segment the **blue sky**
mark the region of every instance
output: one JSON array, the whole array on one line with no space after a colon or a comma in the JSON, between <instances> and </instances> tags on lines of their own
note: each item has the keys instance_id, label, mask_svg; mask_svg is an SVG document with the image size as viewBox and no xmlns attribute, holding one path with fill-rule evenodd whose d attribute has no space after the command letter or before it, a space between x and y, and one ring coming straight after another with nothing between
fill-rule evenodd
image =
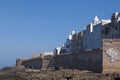
<instances>
[{"instance_id":1,"label":"blue sky","mask_svg":"<svg viewBox=\"0 0 120 80\"><path fill-rule=\"evenodd\" d=\"M79 31L85 28L86 25L89 24L96 15L101 19L110 19L112 13L120 11L120 0L0 0L0 69L4 66L11 66L15 65L16 58L20 58L31 57L31 53L34 51L38 56L40 52L47 51L52 51L55 47L60 46L64 43L66 38L68 38L69 33L73 30Z\"/></svg>"}]
</instances>

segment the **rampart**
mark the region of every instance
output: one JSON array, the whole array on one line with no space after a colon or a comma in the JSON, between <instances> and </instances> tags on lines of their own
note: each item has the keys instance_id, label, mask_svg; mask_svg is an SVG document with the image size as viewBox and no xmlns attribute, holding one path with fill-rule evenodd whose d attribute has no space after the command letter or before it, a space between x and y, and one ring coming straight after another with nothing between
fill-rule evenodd
<instances>
[{"instance_id":1,"label":"rampart","mask_svg":"<svg viewBox=\"0 0 120 80\"><path fill-rule=\"evenodd\" d=\"M103 57L103 63L102 61L103 65L103 71L120 71L120 39L104 39L103 42L103 53L102 51Z\"/></svg>"},{"instance_id":2,"label":"rampart","mask_svg":"<svg viewBox=\"0 0 120 80\"><path fill-rule=\"evenodd\" d=\"M27 68L40 69L42 68L42 61L41 57L37 57L35 58L34 58L26 60L23 61L22 64L23 65Z\"/></svg>"},{"instance_id":3,"label":"rampart","mask_svg":"<svg viewBox=\"0 0 120 80\"><path fill-rule=\"evenodd\" d=\"M54 63L54 67L57 69L59 69L61 67L65 68L74 69L87 70L95 72L107 72L105 71L113 72L120 71L120 39L103 39L102 43L102 47L98 49L95 49L82 51L78 53L68 54L62 55L58 55L53 58Z\"/></svg>"},{"instance_id":4,"label":"rampart","mask_svg":"<svg viewBox=\"0 0 120 80\"><path fill-rule=\"evenodd\" d=\"M51 61L53 56L52 55L48 55L42 54L40 56L33 58L23 59L21 58L16 60L16 66L24 66L26 68L30 68L37 69L44 70L48 68L48 64L50 66L49 62Z\"/></svg>"},{"instance_id":5,"label":"rampart","mask_svg":"<svg viewBox=\"0 0 120 80\"><path fill-rule=\"evenodd\" d=\"M75 53L62 55L58 55L54 56L53 61L54 61L54 65L55 69L64 68L74 69L87 70L97 72L101 72L102 70L102 56L101 52L102 54L102 49L95 49L93 50L82 51L79 53Z\"/></svg>"},{"instance_id":6,"label":"rampart","mask_svg":"<svg viewBox=\"0 0 120 80\"><path fill-rule=\"evenodd\" d=\"M20 63L26 67L37 69L41 69L44 70L48 68L53 67L56 69L64 68L71 69L87 70L89 71L98 72L115 71L120 71L120 40L114 39L116 40L112 39L104 39L102 43L102 47L97 49L87 50L81 51L77 53L65 54L63 54L52 56L47 55L38 57L33 59L25 60L21 62L22 61L17 61L16 65L17 64L19 63L20 66Z\"/></svg>"}]
</instances>

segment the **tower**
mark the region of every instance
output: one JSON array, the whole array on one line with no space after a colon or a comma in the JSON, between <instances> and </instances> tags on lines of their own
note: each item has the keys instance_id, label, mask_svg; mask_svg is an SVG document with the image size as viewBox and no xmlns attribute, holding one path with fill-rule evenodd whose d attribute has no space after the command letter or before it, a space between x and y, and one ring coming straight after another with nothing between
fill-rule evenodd
<instances>
[{"instance_id":1,"label":"tower","mask_svg":"<svg viewBox=\"0 0 120 80\"><path fill-rule=\"evenodd\" d=\"M35 55L33 51L32 54L32 58L35 58Z\"/></svg>"},{"instance_id":2,"label":"tower","mask_svg":"<svg viewBox=\"0 0 120 80\"><path fill-rule=\"evenodd\" d=\"M98 17L96 15L93 20L93 23L95 23L99 21Z\"/></svg>"}]
</instances>

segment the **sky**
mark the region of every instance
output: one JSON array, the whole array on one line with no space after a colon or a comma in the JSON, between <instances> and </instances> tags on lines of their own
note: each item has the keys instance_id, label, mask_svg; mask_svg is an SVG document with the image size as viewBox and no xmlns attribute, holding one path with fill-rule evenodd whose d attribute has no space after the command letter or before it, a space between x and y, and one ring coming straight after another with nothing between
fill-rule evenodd
<instances>
[{"instance_id":1,"label":"sky","mask_svg":"<svg viewBox=\"0 0 120 80\"><path fill-rule=\"evenodd\" d=\"M0 0L0 68L1 68L5 66L14 66L16 61L16 58L30 58L33 51L36 55L38 55L42 52L49 51L53 51L54 48L63 45L65 41L68 37L72 30L74 30L78 32L82 30L90 23L91 23L93 18L97 15L99 19L109 19L111 18L111 14L115 12L120 12L120 0Z\"/></svg>"}]
</instances>

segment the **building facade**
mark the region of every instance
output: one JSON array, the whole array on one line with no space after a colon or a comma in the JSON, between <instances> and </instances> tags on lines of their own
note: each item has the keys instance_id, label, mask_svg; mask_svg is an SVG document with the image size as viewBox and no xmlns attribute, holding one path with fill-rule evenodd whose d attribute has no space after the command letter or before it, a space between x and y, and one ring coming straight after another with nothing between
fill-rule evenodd
<instances>
[{"instance_id":1,"label":"building facade","mask_svg":"<svg viewBox=\"0 0 120 80\"><path fill-rule=\"evenodd\" d=\"M76 53L82 50L83 50L83 32L82 31L78 33L77 33L72 36L73 37L72 42L72 50L71 48L72 52L72 53Z\"/></svg>"},{"instance_id":2,"label":"building facade","mask_svg":"<svg viewBox=\"0 0 120 80\"><path fill-rule=\"evenodd\" d=\"M119 39L120 37L120 13L119 12L113 13L111 17L111 20L107 19L108 20L99 20L97 16L95 16L95 17L90 24L87 25L86 29L84 29L84 30L77 33L76 34L74 30L71 35L68 36L70 36L69 39L67 39L64 45L61 49L62 50L62 54L65 53L77 53L81 51L82 50L88 50L92 49L101 48L102 46L102 40L105 39Z\"/></svg>"},{"instance_id":3,"label":"building facade","mask_svg":"<svg viewBox=\"0 0 120 80\"><path fill-rule=\"evenodd\" d=\"M85 31L84 29L83 42L83 47L84 51L85 49L89 49L100 48L102 46L101 39L102 41L101 33L102 27L101 22L96 15L95 18L94 18L92 23L90 23L87 27Z\"/></svg>"},{"instance_id":4,"label":"building facade","mask_svg":"<svg viewBox=\"0 0 120 80\"><path fill-rule=\"evenodd\" d=\"M74 30L73 30L71 34L69 34L68 39L67 38L64 44L61 48L61 50L59 54L65 54L72 53L72 48L73 36L74 35L76 34Z\"/></svg>"}]
</instances>

